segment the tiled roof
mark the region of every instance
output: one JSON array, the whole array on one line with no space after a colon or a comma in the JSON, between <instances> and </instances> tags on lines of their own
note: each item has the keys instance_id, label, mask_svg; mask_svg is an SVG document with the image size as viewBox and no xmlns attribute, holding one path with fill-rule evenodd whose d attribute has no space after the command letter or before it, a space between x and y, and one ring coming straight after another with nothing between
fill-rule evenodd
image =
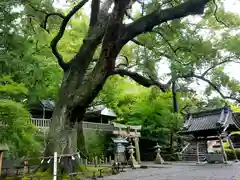
<instances>
[{"instance_id":1,"label":"tiled roof","mask_svg":"<svg viewBox=\"0 0 240 180\"><path fill-rule=\"evenodd\" d=\"M233 124L232 118L232 114L231 110L227 107L223 107L225 108L216 109L212 110L204 111L197 113L189 114L184 124L184 128L183 132L193 132L211 130L215 130L223 128L230 124Z\"/></svg>"},{"instance_id":2,"label":"tiled roof","mask_svg":"<svg viewBox=\"0 0 240 180\"><path fill-rule=\"evenodd\" d=\"M54 110L55 106L55 102L50 100L41 100L40 102L41 106L45 108L45 110L52 111Z\"/></svg>"},{"instance_id":3,"label":"tiled roof","mask_svg":"<svg viewBox=\"0 0 240 180\"><path fill-rule=\"evenodd\" d=\"M111 109L108 108L104 105L98 105L90 107L86 110L86 114L97 113L102 115L103 116L117 117L116 113Z\"/></svg>"}]
</instances>

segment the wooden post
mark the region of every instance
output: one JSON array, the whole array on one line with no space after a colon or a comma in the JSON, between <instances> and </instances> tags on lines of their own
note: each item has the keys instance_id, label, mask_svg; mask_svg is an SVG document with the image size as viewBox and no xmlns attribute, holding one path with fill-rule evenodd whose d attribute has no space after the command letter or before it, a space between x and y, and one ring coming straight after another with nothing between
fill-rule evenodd
<instances>
[{"instance_id":1,"label":"wooden post","mask_svg":"<svg viewBox=\"0 0 240 180\"><path fill-rule=\"evenodd\" d=\"M111 154L109 157L109 163L112 164Z\"/></svg>"},{"instance_id":2,"label":"wooden post","mask_svg":"<svg viewBox=\"0 0 240 180\"><path fill-rule=\"evenodd\" d=\"M96 168L98 164L98 158L99 157L95 156L95 161L94 159L95 165Z\"/></svg>"},{"instance_id":3,"label":"wooden post","mask_svg":"<svg viewBox=\"0 0 240 180\"><path fill-rule=\"evenodd\" d=\"M85 161L84 165L85 164L86 167L88 164L88 159L86 157Z\"/></svg>"},{"instance_id":4,"label":"wooden post","mask_svg":"<svg viewBox=\"0 0 240 180\"><path fill-rule=\"evenodd\" d=\"M197 139L196 140L196 150L197 164L201 163L200 162L199 155L199 143Z\"/></svg>"},{"instance_id":5,"label":"wooden post","mask_svg":"<svg viewBox=\"0 0 240 180\"><path fill-rule=\"evenodd\" d=\"M53 169L53 180L57 180L57 152L54 152L54 162L53 166L54 164Z\"/></svg>"},{"instance_id":6,"label":"wooden post","mask_svg":"<svg viewBox=\"0 0 240 180\"><path fill-rule=\"evenodd\" d=\"M139 164L141 163L140 152L139 145L139 141L138 137L135 137L134 140L136 155L136 159Z\"/></svg>"},{"instance_id":7,"label":"wooden post","mask_svg":"<svg viewBox=\"0 0 240 180\"><path fill-rule=\"evenodd\" d=\"M1 179L1 175L2 165L3 155L3 151L0 151L0 177Z\"/></svg>"},{"instance_id":8,"label":"wooden post","mask_svg":"<svg viewBox=\"0 0 240 180\"><path fill-rule=\"evenodd\" d=\"M114 156L114 162L117 162L117 153L115 151Z\"/></svg>"},{"instance_id":9,"label":"wooden post","mask_svg":"<svg viewBox=\"0 0 240 180\"><path fill-rule=\"evenodd\" d=\"M25 159L24 162L24 171L23 169L24 173L25 174L29 173L28 170L29 170L28 163L28 159Z\"/></svg>"},{"instance_id":10,"label":"wooden post","mask_svg":"<svg viewBox=\"0 0 240 180\"><path fill-rule=\"evenodd\" d=\"M235 158L235 162L238 162L238 158L234 147L232 141L230 137L228 137L228 141L230 145L230 147L232 150Z\"/></svg>"},{"instance_id":11,"label":"wooden post","mask_svg":"<svg viewBox=\"0 0 240 180\"><path fill-rule=\"evenodd\" d=\"M219 137L218 137L220 142L222 155L223 157L223 163L227 163L227 158L225 150L223 144L222 139L220 134Z\"/></svg>"},{"instance_id":12,"label":"wooden post","mask_svg":"<svg viewBox=\"0 0 240 180\"><path fill-rule=\"evenodd\" d=\"M99 167L102 163L102 157L98 157L98 161Z\"/></svg>"}]
</instances>

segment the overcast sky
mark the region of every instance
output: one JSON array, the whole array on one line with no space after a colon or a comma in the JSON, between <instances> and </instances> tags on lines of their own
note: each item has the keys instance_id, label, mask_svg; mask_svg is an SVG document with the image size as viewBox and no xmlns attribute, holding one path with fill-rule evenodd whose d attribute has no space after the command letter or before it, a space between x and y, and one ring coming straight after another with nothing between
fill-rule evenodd
<instances>
[{"instance_id":1,"label":"overcast sky","mask_svg":"<svg viewBox=\"0 0 240 180\"><path fill-rule=\"evenodd\" d=\"M236 13L240 15L240 10L239 12L240 4L240 0L225 0L224 3L225 9L226 11L230 11ZM239 73L240 69L240 64L231 64L229 63L225 68L225 72L226 72L232 77L239 80L240 82L240 77ZM200 80L200 85L195 83L191 86L193 86L195 90L197 89L200 96L204 95L203 94L203 92L207 84L205 82L201 82ZM161 63L159 66L159 74L164 74L169 72L169 69L167 63ZM55 7L60 8L66 8L67 6L66 0L55 0ZM84 7L84 11L86 14L90 14L90 10L89 12L90 7L90 3L87 3ZM137 9L140 7L137 5L138 4L134 5L133 9ZM240 33L239 34L240 36Z\"/></svg>"}]
</instances>

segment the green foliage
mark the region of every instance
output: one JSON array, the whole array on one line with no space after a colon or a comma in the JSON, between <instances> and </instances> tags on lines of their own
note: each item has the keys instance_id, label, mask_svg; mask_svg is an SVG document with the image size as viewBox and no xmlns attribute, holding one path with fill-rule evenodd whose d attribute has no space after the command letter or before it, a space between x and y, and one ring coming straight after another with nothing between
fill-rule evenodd
<instances>
[{"instance_id":1,"label":"green foliage","mask_svg":"<svg viewBox=\"0 0 240 180\"><path fill-rule=\"evenodd\" d=\"M117 76L108 80L104 87L104 88L100 95L98 100L103 100L103 102L107 102L107 105L118 113L118 121L122 123L134 125L142 125L143 127L141 135L150 138L158 139L162 145L168 146L170 134L173 133L174 138L173 140L175 141L177 137L177 132L182 124L182 116L178 114L173 113L172 102L172 97L171 92L166 93L162 93L159 89L155 87L149 88L144 88L130 81ZM178 97L179 101L180 107L182 106L182 101Z\"/></svg>"},{"instance_id":2,"label":"green foliage","mask_svg":"<svg viewBox=\"0 0 240 180\"><path fill-rule=\"evenodd\" d=\"M106 145L107 142L106 133L101 131L102 130L88 130L86 129L82 131L84 131L85 141L85 145L87 150L87 154L90 159L92 159L96 156L101 157L104 153L104 152Z\"/></svg>"},{"instance_id":3,"label":"green foliage","mask_svg":"<svg viewBox=\"0 0 240 180\"><path fill-rule=\"evenodd\" d=\"M135 125L142 125L143 127L142 132L142 136L146 136L150 138L158 138L162 145L167 145L169 142L169 137L171 133L176 133L179 129L182 124L182 118L179 114L174 114L172 108L172 100L171 93L161 93L153 87L147 92L139 94L142 98L137 99L134 104L128 105L128 111L125 107L123 118L125 123Z\"/></svg>"},{"instance_id":4,"label":"green foliage","mask_svg":"<svg viewBox=\"0 0 240 180\"><path fill-rule=\"evenodd\" d=\"M19 83L14 82L10 76L3 76L1 77L0 78L0 91L1 95L0 98L5 98L16 99L20 99L24 97L27 93L28 91L24 84L22 83L19 84Z\"/></svg>"},{"instance_id":5,"label":"green foliage","mask_svg":"<svg viewBox=\"0 0 240 180\"><path fill-rule=\"evenodd\" d=\"M30 120L30 116L28 112L21 103L18 103L14 101L10 100L2 99L4 100L0 100L0 121L3 125L1 127L1 133L0 142L8 144L9 147L11 152L14 156L19 157L27 155L33 155L39 153L40 149L40 145L36 140L33 135L37 132L37 129L32 125Z\"/></svg>"},{"instance_id":6,"label":"green foliage","mask_svg":"<svg viewBox=\"0 0 240 180\"><path fill-rule=\"evenodd\" d=\"M0 90L1 94L0 101L0 111L1 133L0 142L5 143L9 146L11 154L16 157L20 157L22 156L38 154L40 151L41 146L40 145L34 136L38 130L31 124L30 115L28 111L21 102L25 98L28 91L23 83L18 83L14 82L10 76L3 76L0 80Z\"/></svg>"},{"instance_id":7,"label":"green foliage","mask_svg":"<svg viewBox=\"0 0 240 180\"><path fill-rule=\"evenodd\" d=\"M225 149L225 150L228 160L235 160L235 156L234 155L233 150L229 149ZM235 149L236 154L239 160L240 156L240 150L239 149Z\"/></svg>"}]
</instances>

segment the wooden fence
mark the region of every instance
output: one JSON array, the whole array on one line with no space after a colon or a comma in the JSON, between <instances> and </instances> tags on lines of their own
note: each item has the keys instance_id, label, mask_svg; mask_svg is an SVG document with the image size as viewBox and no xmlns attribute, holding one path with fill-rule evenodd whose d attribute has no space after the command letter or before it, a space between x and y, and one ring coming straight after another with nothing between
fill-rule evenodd
<instances>
[{"instance_id":1,"label":"wooden fence","mask_svg":"<svg viewBox=\"0 0 240 180\"><path fill-rule=\"evenodd\" d=\"M93 178L98 176L102 176L102 171L104 171L104 169L108 169L112 166L113 162L113 160L109 157L97 157L97 156L91 159L81 157L78 153L73 154L66 154L58 155L57 157L51 156L47 157L25 158L21 160L4 160L3 162L2 173L2 177L3 179L7 177L16 177L21 179L23 177L36 180L37 179L42 180L48 178L40 175L33 174L34 170L43 162L47 163L52 164L55 166L54 164L56 163L56 167L60 167L61 161L63 157L67 157L71 158L72 161L78 160L78 163L84 167L95 167L96 170L87 175L87 176L82 172L74 172L70 174L66 175L71 179L75 179L77 177L81 176L81 179L89 178ZM62 175L56 175L58 179L62 179Z\"/></svg>"}]
</instances>

